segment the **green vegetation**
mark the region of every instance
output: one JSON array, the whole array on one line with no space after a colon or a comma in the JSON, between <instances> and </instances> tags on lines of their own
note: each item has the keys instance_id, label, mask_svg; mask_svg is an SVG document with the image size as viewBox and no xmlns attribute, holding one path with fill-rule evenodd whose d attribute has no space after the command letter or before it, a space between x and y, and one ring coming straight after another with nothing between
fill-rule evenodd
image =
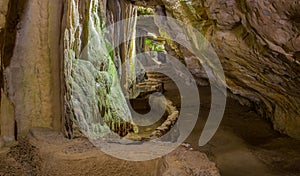
<instances>
[{"instance_id":1,"label":"green vegetation","mask_svg":"<svg viewBox=\"0 0 300 176\"><path fill-rule=\"evenodd\" d=\"M152 40L148 38L146 38L145 43L145 48L146 46L145 51L148 47L150 50L150 51L154 51L158 52L166 50L165 49L164 44L163 42L159 42Z\"/></svg>"},{"instance_id":2,"label":"green vegetation","mask_svg":"<svg viewBox=\"0 0 300 176\"><path fill-rule=\"evenodd\" d=\"M138 15L154 15L155 13L154 9L150 8L147 8L139 6L137 9L138 13Z\"/></svg>"}]
</instances>

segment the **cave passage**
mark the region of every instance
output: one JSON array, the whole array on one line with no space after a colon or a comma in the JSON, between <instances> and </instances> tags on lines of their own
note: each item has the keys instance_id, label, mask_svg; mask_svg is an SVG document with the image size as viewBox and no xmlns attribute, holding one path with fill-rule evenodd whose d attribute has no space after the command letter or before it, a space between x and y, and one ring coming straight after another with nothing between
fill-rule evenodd
<instances>
[{"instance_id":1,"label":"cave passage","mask_svg":"<svg viewBox=\"0 0 300 176\"><path fill-rule=\"evenodd\" d=\"M182 1L166 0L42 0L1 0L0 7L0 175L158 175L169 176L173 175L244 176L264 175L271 176L300 176L300 89L300 55L299 0L263 0L242 1L236 0L186 0Z\"/></svg>"},{"instance_id":2,"label":"cave passage","mask_svg":"<svg viewBox=\"0 0 300 176\"><path fill-rule=\"evenodd\" d=\"M131 131L126 128L115 128L112 124L116 124L121 127L123 122L115 120L115 116L111 116L109 121L104 120L112 130L130 140L139 141L154 139L159 137L166 133L172 128L176 128L176 118L169 120L171 114L178 111L180 114L181 104L181 99L179 91L175 83L166 75L159 73L146 71L145 67L149 66L164 67L170 57L174 57L187 66L194 75L197 80L201 102L199 119L193 131L183 145L192 150L197 150L206 153L212 161L216 162L221 174L230 176L235 175L279 175L298 174L298 166L293 164L300 158L300 154L297 149L300 145L299 142L274 131L269 121L262 119L252 105L244 106L240 105L237 101L229 97L223 121L218 131L213 139L205 147L199 147L197 142L205 124L211 105L209 82L206 74L200 63L195 56L189 53L189 57L183 56L182 51L188 50L177 43L169 40L165 32L157 26L155 17L150 17L146 24L136 21L130 21L129 25L135 29L129 30L119 29L124 26L114 27L114 34L122 35L120 31L125 32L124 35L132 39L116 47L110 55L119 69L110 74L118 75L119 76L125 73L126 77L121 84L126 97L131 108L131 114L137 113L146 114L151 110L149 103L150 95L154 93L161 93L156 96L157 101L162 101L159 97L163 94L174 107L172 111L168 110L164 111L162 117L159 113L151 115L161 117L151 125L151 117L147 117L143 119L137 119L132 115L131 125L134 124L136 129ZM152 7L134 6L128 6L136 9L132 16L150 16L155 14L162 15L166 15L165 7L161 6ZM168 137L167 141L176 141L180 134L176 134ZM280 154L287 150L294 151L287 155ZM134 38L136 33L142 33L143 37ZM129 66L121 67L122 63L126 63L129 58ZM116 12L110 12L110 18L113 19ZM108 8L114 8L118 5L112 3ZM159 104L156 110L159 111L163 104ZM292 143L288 148L283 143ZM274 155L279 159L279 163L272 156ZM108 111L99 113L105 116ZM108 96L103 94L98 94L101 96ZM122 16L116 19L121 20ZM119 71L125 68L125 71ZM133 76L127 73L133 73Z\"/></svg>"}]
</instances>

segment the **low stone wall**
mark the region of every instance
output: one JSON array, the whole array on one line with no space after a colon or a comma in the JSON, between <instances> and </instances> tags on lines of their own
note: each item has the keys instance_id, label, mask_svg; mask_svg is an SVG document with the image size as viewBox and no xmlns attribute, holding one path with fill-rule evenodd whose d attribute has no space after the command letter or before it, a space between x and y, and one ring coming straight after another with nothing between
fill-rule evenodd
<instances>
[{"instance_id":1,"label":"low stone wall","mask_svg":"<svg viewBox=\"0 0 300 176\"><path fill-rule=\"evenodd\" d=\"M172 101L168 100L166 102L166 111L168 115L167 119L165 121L162 125L157 128L156 129L151 135L152 138L156 138L160 137L164 135L171 129L175 126L179 116L179 112L175 106L173 105ZM175 136L168 136L168 137L170 141L176 140L177 137Z\"/></svg>"}]
</instances>

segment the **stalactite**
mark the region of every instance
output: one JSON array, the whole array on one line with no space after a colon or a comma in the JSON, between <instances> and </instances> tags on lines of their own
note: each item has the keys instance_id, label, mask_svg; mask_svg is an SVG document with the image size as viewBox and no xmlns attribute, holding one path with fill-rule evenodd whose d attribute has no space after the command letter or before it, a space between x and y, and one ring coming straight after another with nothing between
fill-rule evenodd
<instances>
[{"instance_id":1,"label":"stalactite","mask_svg":"<svg viewBox=\"0 0 300 176\"><path fill-rule=\"evenodd\" d=\"M87 137L96 138L107 135L110 129L118 134L123 136L133 130L134 126L132 123L130 111L126 105L126 102L119 83L119 78L115 64L117 64L114 58L116 54L112 55L110 51L112 44L105 39L103 28L104 16L100 16L105 13L99 11L104 8L105 3L101 3L97 0L91 0L84 4L88 7L84 13L79 11L80 5L79 0L68 0L68 15L67 28L65 34L65 78L67 83L65 99L67 107L71 108L69 116L65 116L73 122L73 130L77 125L80 131ZM135 50L134 41L127 43L126 53L131 55L125 59L131 59L129 63L134 63L135 52L129 52L128 49ZM132 34L132 30L127 29L127 35ZM136 14L134 7L129 14ZM135 75L131 73L130 78L133 80ZM136 27L134 25L126 27L132 28ZM105 124L100 124L102 118ZM131 66L132 71L135 66ZM111 5L112 1L107 3Z\"/></svg>"},{"instance_id":2,"label":"stalactite","mask_svg":"<svg viewBox=\"0 0 300 176\"><path fill-rule=\"evenodd\" d=\"M135 40L137 17L137 8L128 1L126 0L117 0L108 2L107 6L108 24L115 23L122 20L126 20L126 23L122 23L122 25L117 25L113 31L110 31L112 35L111 37L115 44L119 42L122 38L130 40L126 41L119 46L115 46L114 53L114 57L115 57L114 61L117 66L120 79L122 74L125 78L122 84L123 88L128 95L128 96L132 96L135 92L136 78L136 72L135 67L136 69L137 64L135 60L136 52L136 44ZM120 66L123 65L123 67Z\"/></svg>"}]
</instances>

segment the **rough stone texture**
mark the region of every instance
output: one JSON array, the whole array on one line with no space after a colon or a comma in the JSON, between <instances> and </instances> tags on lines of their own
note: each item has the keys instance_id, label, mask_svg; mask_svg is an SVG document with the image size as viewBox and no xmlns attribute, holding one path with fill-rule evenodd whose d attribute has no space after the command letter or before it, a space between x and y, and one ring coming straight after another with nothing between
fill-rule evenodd
<instances>
[{"instance_id":1,"label":"rough stone texture","mask_svg":"<svg viewBox=\"0 0 300 176\"><path fill-rule=\"evenodd\" d=\"M167 100L166 103L166 111L168 115L167 119L158 127L156 128L154 132L151 133L150 137L155 138L153 139L161 137L164 135L173 128L177 128L175 126L179 116L179 112L175 106L174 106L170 100ZM176 136L169 136L167 137L169 141L176 141L179 135L179 134L174 135ZM155 103L158 104L160 103Z\"/></svg>"},{"instance_id":2,"label":"rough stone texture","mask_svg":"<svg viewBox=\"0 0 300 176\"><path fill-rule=\"evenodd\" d=\"M140 6L150 6L163 5L162 0L131 0L129 1L135 5Z\"/></svg>"},{"instance_id":3,"label":"rough stone texture","mask_svg":"<svg viewBox=\"0 0 300 176\"><path fill-rule=\"evenodd\" d=\"M2 83L3 79L3 71L1 67L0 69L0 90L1 88L0 95L1 100L0 105L0 136L4 136L7 140L12 137L13 140L14 136L13 128L9 129L9 120L13 121L14 117L13 111L14 111L10 101L8 99L4 92ZM6 23L6 17L8 12L9 0L4 0L0 2L0 49L1 50L3 46L4 42L4 35ZM0 51L0 65L2 66L2 52ZM1 149L1 144L0 147Z\"/></svg>"},{"instance_id":4,"label":"rough stone texture","mask_svg":"<svg viewBox=\"0 0 300 176\"><path fill-rule=\"evenodd\" d=\"M208 159L206 155L197 151L187 151L184 147L180 147L174 151L170 154L165 157L164 164L166 165L166 169L162 175L163 176L178 176L176 175L185 176L191 176L195 175L204 176L220 176L220 174L218 170L213 162L208 162Z\"/></svg>"},{"instance_id":5,"label":"rough stone texture","mask_svg":"<svg viewBox=\"0 0 300 176\"><path fill-rule=\"evenodd\" d=\"M19 175L90 175L113 176L124 176L122 175L134 176L139 175L144 176L154 176L161 175L170 176L181 175L185 176L192 175L215 176L219 176L219 172L214 163L208 160L207 156L197 151L190 151L181 146L165 157L159 158L154 160L138 162L120 160L107 155L98 148L94 147L86 138L79 138L72 140L68 140L61 134L48 129L40 128L31 129L28 136L20 141L19 144L3 154L0 151L0 174L15 173Z\"/></svg>"},{"instance_id":6,"label":"rough stone texture","mask_svg":"<svg viewBox=\"0 0 300 176\"><path fill-rule=\"evenodd\" d=\"M253 102L259 112L272 121L275 129L281 132L300 139L300 93L298 88L300 84L299 74L300 68L300 54L299 18L300 2L297 0L284 1L276 0L267 0L263 1L257 0L248 1L230 0L193 0L183 1L163 0L169 16L171 16L195 27L209 40L217 53L222 63L226 75L226 79L229 90L234 94L245 98Z\"/></svg>"},{"instance_id":7,"label":"rough stone texture","mask_svg":"<svg viewBox=\"0 0 300 176\"><path fill-rule=\"evenodd\" d=\"M24 5L22 12L17 11L19 7L18 1L13 1L9 14L17 17L9 16L11 29L7 29L5 48L5 57L2 57L4 70L5 80L4 84L8 94L8 98L12 101L15 106L15 119L17 123L17 130L20 135L25 135L31 127L39 126L59 129L61 116L60 111L60 103L59 76L60 70L59 61L60 57L59 36L60 32L61 10L62 4L60 0L53 1L48 0L44 1L32 0L28 0ZM17 36L9 36L14 34L15 32Z\"/></svg>"},{"instance_id":8,"label":"rough stone texture","mask_svg":"<svg viewBox=\"0 0 300 176\"><path fill-rule=\"evenodd\" d=\"M83 138L79 138L72 140L65 139L63 135L44 129L33 129L28 138L28 142L23 144L32 146L34 147L22 146L19 147L34 148L36 153L30 153L28 154L40 158L33 161L33 166L40 166L36 172L41 175L45 175L46 173L49 175L106 175L114 175L156 175L157 169L159 165L159 161L157 160L142 162L132 162L120 160L107 155L100 150L89 143L89 141Z\"/></svg>"},{"instance_id":9,"label":"rough stone texture","mask_svg":"<svg viewBox=\"0 0 300 176\"><path fill-rule=\"evenodd\" d=\"M135 36L137 32L137 10L136 6L132 5L129 0L116 0L114 1L107 1L106 20L105 27L109 28L109 41L112 45L114 50L109 52L113 52L113 58L115 65L117 69L118 75L121 81L121 85L123 89L127 96L134 97L136 93L136 78L139 74L140 69L136 59L136 41ZM110 26L113 24L119 24L112 27Z\"/></svg>"},{"instance_id":10,"label":"rough stone texture","mask_svg":"<svg viewBox=\"0 0 300 176\"><path fill-rule=\"evenodd\" d=\"M66 8L67 11L66 16L67 25L64 35L64 74L66 85L65 101L66 113L65 119L66 121L66 129L67 135L71 138L77 135L78 127L80 132L88 137L95 138L102 137L108 134L111 130L122 136L134 131L134 127L132 123L132 118L124 96L122 92L117 71L114 62L114 55L112 54L110 41L107 41L104 35L105 18L100 13L105 7L106 1L91 0L83 3L77 0L68 0ZM129 59L132 55L127 49L123 48L122 53ZM132 15L134 10L129 7L128 15ZM131 68L133 63L130 63Z\"/></svg>"},{"instance_id":11,"label":"rough stone texture","mask_svg":"<svg viewBox=\"0 0 300 176\"><path fill-rule=\"evenodd\" d=\"M17 162L15 158L14 158L10 155L9 154L9 149L1 149L0 147L0 175L14 175L23 176L25 175L25 171L21 164L22 163Z\"/></svg>"},{"instance_id":12,"label":"rough stone texture","mask_svg":"<svg viewBox=\"0 0 300 176\"><path fill-rule=\"evenodd\" d=\"M0 33L2 32L5 26L6 22L6 17L8 9L8 6L9 0L2 0L0 3Z\"/></svg>"},{"instance_id":13,"label":"rough stone texture","mask_svg":"<svg viewBox=\"0 0 300 176\"><path fill-rule=\"evenodd\" d=\"M4 37L6 22L6 17L8 12L9 0L4 0L0 2L0 50L1 48L0 53L0 65L2 65L2 50L4 42ZM0 70L0 85L1 83L0 87L3 88L2 81L3 83L3 71L1 67ZM1 96L1 91L0 93L0 98Z\"/></svg>"},{"instance_id":14,"label":"rough stone texture","mask_svg":"<svg viewBox=\"0 0 300 176\"><path fill-rule=\"evenodd\" d=\"M1 92L2 94L1 98L0 113L0 136L2 136L5 142L11 142L15 140L15 133L14 129L15 125L14 116L15 115L14 108L13 104L11 102L3 92Z\"/></svg>"}]
</instances>

